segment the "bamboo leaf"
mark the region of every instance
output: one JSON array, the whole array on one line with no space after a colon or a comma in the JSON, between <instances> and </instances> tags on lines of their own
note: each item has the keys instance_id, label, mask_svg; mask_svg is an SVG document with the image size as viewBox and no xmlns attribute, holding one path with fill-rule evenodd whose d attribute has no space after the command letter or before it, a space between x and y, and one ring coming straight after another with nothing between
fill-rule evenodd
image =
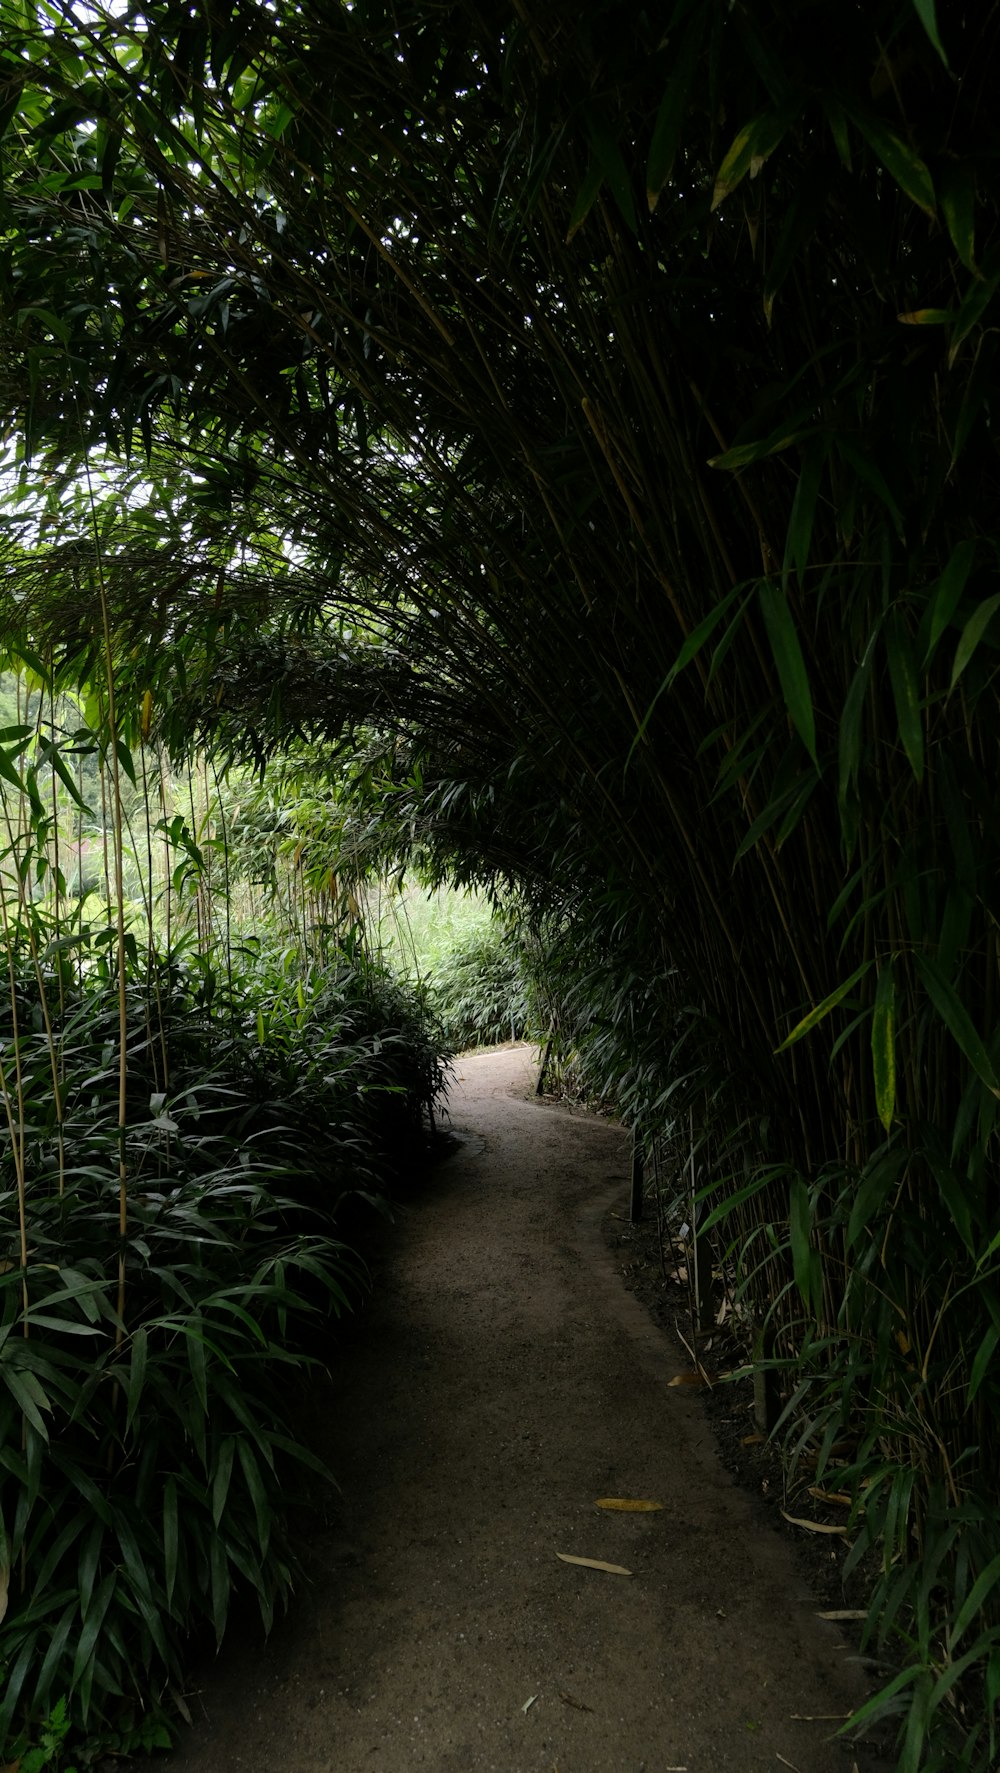
<instances>
[{"instance_id":1,"label":"bamboo leaf","mask_svg":"<svg viewBox=\"0 0 1000 1773\"><path fill-rule=\"evenodd\" d=\"M804 1302L808 1305L811 1299L811 1276L813 1251L811 1244L812 1217L808 1185L803 1178L797 1176L792 1179L789 1200L789 1233L795 1283Z\"/></svg>"},{"instance_id":2,"label":"bamboo leaf","mask_svg":"<svg viewBox=\"0 0 1000 1773\"><path fill-rule=\"evenodd\" d=\"M887 126L877 114L866 107L846 106L847 113L891 176L909 198L932 217L936 214L936 197L932 178L926 165L919 155L891 129Z\"/></svg>"},{"instance_id":3,"label":"bamboo leaf","mask_svg":"<svg viewBox=\"0 0 1000 1773\"><path fill-rule=\"evenodd\" d=\"M177 1577L179 1553L179 1517L176 1479L172 1475L165 1482L163 1500L163 1526L164 1580L167 1610L171 1610Z\"/></svg>"},{"instance_id":4,"label":"bamboo leaf","mask_svg":"<svg viewBox=\"0 0 1000 1773\"><path fill-rule=\"evenodd\" d=\"M967 167L947 165L939 176L938 190L940 206L949 234L961 260L968 270L975 272L975 182L973 173Z\"/></svg>"},{"instance_id":5,"label":"bamboo leaf","mask_svg":"<svg viewBox=\"0 0 1000 1773\"><path fill-rule=\"evenodd\" d=\"M816 1534L834 1536L844 1536L847 1532L847 1527L843 1525L835 1525L814 1521L804 1517L796 1517L782 1508L781 1512L786 1521Z\"/></svg>"},{"instance_id":6,"label":"bamboo leaf","mask_svg":"<svg viewBox=\"0 0 1000 1773\"><path fill-rule=\"evenodd\" d=\"M737 445L722 453L708 459L708 465L714 468L735 470L767 458L797 443L804 435L800 416L789 422L783 422L765 438Z\"/></svg>"},{"instance_id":7,"label":"bamboo leaf","mask_svg":"<svg viewBox=\"0 0 1000 1773\"><path fill-rule=\"evenodd\" d=\"M922 782L924 764L924 741L920 698L912 646L904 621L895 612L884 626L885 642L900 737L916 781Z\"/></svg>"},{"instance_id":8,"label":"bamboo leaf","mask_svg":"<svg viewBox=\"0 0 1000 1773\"><path fill-rule=\"evenodd\" d=\"M939 34L936 13L936 0L913 0L914 7L931 43L937 52L944 66L948 68L948 61Z\"/></svg>"},{"instance_id":9,"label":"bamboo leaf","mask_svg":"<svg viewBox=\"0 0 1000 1773\"><path fill-rule=\"evenodd\" d=\"M591 153L586 173L574 203L565 238L565 245L569 245L585 221L597 197L604 182L605 175L603 167L596 154Z\"/></svg>"},{"instance_id":10,"label":"bamboo leaf","mask_svg":"<svg viewBox=\"0 0 1000 1773\"><path fill-rule=\"evenodd\" d=\"M782 588L787 592L789 572L794 565L801 587L807 568L819 489L829 449L829 438L819 437L810 441L805 450L788 525L782 574Z\"/></svg>"},{"instance_id":11,"label":"bamboo leaf","mask_svg":"<svg viewBox=\"0 0 1000 1773\"><path fill-rule=\"evenodd\" d=\"M704 10L698 7L692 15L682 40L675 65L666 86L657 112L648 158L646 176L647 201L650 214L655 211L659 197L672 172L689 104L693 72L704 30Z\"/></svg>"},{"instance_id":12,"label":"bamboo leaf","mask_svg":"<svg viewBox=\"0 0 1000 1773\"><path fill-rule=\"evenodd\" d=\"M881 1122L887 1133L891 1126L895 1107L896 1085L895 1040L895 990L893 961L890 957L879 970L872 1020L871 1038L876 1106Z\"/></svg>"},{"instance_id":13,"label":"bamboo leaf","mask_svg":"<svg viewBox=\"0 0 1000 1773\"><path fill-rule=\"evenodd\" d=\"M941 637L950 623L960 601L974 561L976 546L975 538L968 538L956 545L938 582L929 609L929 626L923 663L925 670L931 661Z\"/></svg>"},{"instance_id":14,"label":"bamboo leaf","mask_svg":"<svg viewBox=\"0 0 1000 1773\"><path fill-rule=\"evenodd\" d=\"M994 1095L1000 1097L1000 1084L988 1053L955 989L929 957L916 952L912 958L932 1002L964 1055L984 1084Z\"/></svg>"},{"instance_id":15,"label":"bamboo leaf","mask_svg":"<svg viewBox=\"0 0 1000 1773\"><path fill-rule=\"evenodd\" d=\"M988 253L982 274L975 276L961 303L953 322L950 337L948 361L952 367L960 346L981 320L1000 285L1000 270L996 270L996 255Z\"/></svg>"},{"instance_id":16,"label":"bamboo leaf","mask_svg":"<svg viewBox=\"0 0 1000 1773\"><path fill-rule=\"evenodd\" d=\"M748 174L753 178L768 157L774 152L802 110L802 100L796 99L777 110L760 115L742 128L734 139L717 172L710 208L713 212Z\"/></svg>"},{"instance_id":17,"label":"bamboo leaf","mask_svg":"<svg viewBox=\"0 0 1000 1773\"><path fill-rule=\"evenodd\" d=\"M823 105L841 164L847 172L851 172L852 162L847 115L842 105L830 96L824 94Z\"/></svg>"},{"instance_id":18,"label":"bamboo leaf","mask_svg":"<svg viewBox=\"0 0 1000 1773\"><path fill-rule=\"evenodd\" d=\"M801 647L787 600L782 590L771 581L763 579L759 586L759 596L766 629L788 713L802 741L817 767L815 723L810 686Z\"/></svg>"},{"instance_id":19,"label":"bamboo leaf","mask_svg":"<svg viewBox=\"0 0 1000 1773\"><path fill-rule=\"evenodd\" d=\"M897 532L902 539L904 528L902 514L879 468L855 445L843 437L837 437L837 450L842 458L853 467L860 478L873 490L889 512Z\"/></svg>"},{"instance_id":20,"label":"bamboo leaf","mask_svg":"<svg viewBox=\"0 0 1000 1773\"><path fill-rule=\"evenodd\" d=\"M992 1593L1000 1586L1000 1554L994 1557L980 1574L966 1598L948 1632L948 1642L949 1654L953 1654L956 1645Z\"/></svg>"},{"instance_id":21,"label":"bamboo leaf","mask_svg":"<svg viewBox=\"0 0 1000 1773\"><path fill-rule=\"evenodd\" d=\"M633 1573L623 1566L601 1560L582 1557L557 1552L556 1556L563 1562L608 1573L629 1576Z\"/></svg>"},{"instance_id":22,"label":"bamboo leaf","mask_svg":"<svg viewBox=\"0 0 1000 1773\"><path fill-rule=\"evenodd\" d=\"M859 776L861 753L861 721L871 668L875 637L873 636L853 677L842 709L839 736L839 768L838 795L842 808L846 802L849 789L855 785Z\"/></svg>"},{"instance_id":23,"label":"bamboo leaf","mask_svg":"<svg viewBox=\"0 0 1000 1773\"><path fill-rule=\"evenodd\" d=\"M603 1510L617 1512L652 1512L661 1511L664 1506L661 1502L650 1500L615 1497L596 1499L595 1505Z\"/></svg>"},{"instance_id":24,"label":"bamboo leaf","mask_svg":"<svg viewBox=\"0 0 1000 1773\"><path fill-rule=\"evenodd\" d=\"M1000 594L996 594L980 604L964 625L956 650L951 677L949 694L954 690L1000 606Z\"/></svg>"},{"instance_id":25,"label":"bamboo leaf","mask_svg":"<svg viewBox=\"0 0 1000 1773\"><path fill-rule=\"evenodd\" d=\"M609 120L599 112L593 110L587 114L586 122L593 152L600 166L624 222L633 234L638 230L638 220L633 196L630 170Z\"/></svg>"},{"instance_id":26,"label":"bamboo leaf","mask_svg":"<svg viewBox=\"0 0 1000 1773\"><path fill-rule=\"evenodd\" d=\"M897 320L902 324L919 326L942 325L949 323L956 317L954 310L927 307L898 313Z\"/></svg>"},{"instance_id":27,"label":"bamboo leaf","mask_svg":"<svg viewBox=\"0 0 1000 1773\"><path fill-rule=\"evenodd\" d=\"M837 1006L860 981L870 969L872 961L865 961L844 981L819 1004L814 1007L792 1030L775 1050L775 1054L781 1053L806 1035Z\"/></svg>"},{"instance_id":28,"label":"bamboo leaf","mask_svg":"<svg viewBox=\"0 0 1000 1773\"><path fill-rule=\"evenodd\" d=\"M236 1442L234 1437L230 1435L224 1438L219 1449L212 1485L211 1502L213 1522L217 1530L220 1525L228 1496L235 1452Z\"/></svg>"},{"instance_id":29,"label":"bamboo leaf","mask_svg":"<svg viewBox=\"0 0 1000 1773\"><path fill-rule=\"evenodd\" d=\"M984 1334L972 1365L967 1393L967 1403L971 1405L983 1382L993 1365L993 1358L1000 1339L1000 1328L992 1324Z\"/></svg>"}]
</instances>

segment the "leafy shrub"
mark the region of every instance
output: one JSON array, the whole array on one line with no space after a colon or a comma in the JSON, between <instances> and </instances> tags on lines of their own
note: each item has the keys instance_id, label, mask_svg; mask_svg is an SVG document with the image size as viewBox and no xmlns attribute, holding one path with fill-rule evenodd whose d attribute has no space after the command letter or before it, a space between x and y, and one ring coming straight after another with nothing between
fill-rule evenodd
<instances>
[{"instance_id":1,"label":"leafy shrub","mask_svg":"<svg viewBox=\"0 0 1000 1773\"><path fill-rule=\"evenodd\" d=\"M496 922L485 934L476 935L455 949L433 978L431 986L432 1001L440 1017L447 1043L457 1050L524 1038L527 1031L529 1009L523 957L513 929Z\"/></svg>"},{"instance_id":2,"label":"leafy shrub","mask_svg":"<svg viewBox=\"0 0 1000 1773\"><path fill-rule=\"evenodd\" d=\"M289 1595L295 1565L288 1510L305 1477L328 1477L295 1432L295 1401L313 1366L312 1330L347 1307L364 1283L361 1264L333 1234L337 1209L353 1191L385 1191L442 1078L419 998L346 954L327 970L301 973L257 948L257 969L222 975L177 956L128 988L127 1126L118 1129L117 994L104 965L53 990L45 1014L29 968L18 969L16 1067L13 1017L1 1032L9 1136L0 1150L0 1572L9 1602L0 1627L0 1758L40 1730L60 1699L93 1751L155 1745L182 1691L186 1640L204 1627L221 1640L235 1592L254 1595L265 1629Z\"/></svg>"}]
</instances>

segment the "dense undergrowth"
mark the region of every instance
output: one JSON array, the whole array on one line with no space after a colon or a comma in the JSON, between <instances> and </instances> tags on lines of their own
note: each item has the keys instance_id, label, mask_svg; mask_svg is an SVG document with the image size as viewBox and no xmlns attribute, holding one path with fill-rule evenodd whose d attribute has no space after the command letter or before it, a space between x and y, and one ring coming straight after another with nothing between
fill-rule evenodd
<instances>
[{"instance_id":1,"label":"dense undergrowth","mask_svg":"<svg viewBox=\"0 0 1000 1773\"><path fill-rule=\"evenodd\" d=\"M123 1001L106 945L81 969L78 955L52 970L27 938L10 951L12 994L0 1017L0 1081L9 1118L0 1156L0 1593L0 1755L13 1763L61 1701L78 1760L165 1742L183 1699L191 1637L205 1629L220 1641L236 1597L256 1603L265 1628L288 1598L297 1570L288 1517L306 1481L331 1481L302 1440L295 1406L312 1367L330 1351L330 1320L351 1307L366 1283L363 1266L337 1234L345 1209L381 1199L422 1163L424 1116L442 1085L441 1065L418 994L363 959L355 944L330 944L322 962L254 940L224 965L187 948L128 969ZM118 1068L120 1028L125 1027L125 1067Z\"/></svg>"}]
</instances>

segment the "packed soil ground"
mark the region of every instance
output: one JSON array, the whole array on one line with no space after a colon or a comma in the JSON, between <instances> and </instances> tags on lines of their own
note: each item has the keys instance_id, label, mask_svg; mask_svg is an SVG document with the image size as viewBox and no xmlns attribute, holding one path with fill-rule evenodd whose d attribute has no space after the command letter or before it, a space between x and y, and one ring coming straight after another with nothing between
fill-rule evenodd
<instances>
[{"instance_id":1,"label":"packed soil ground","mask_svg":"<svg viewBox=\"0 0 1000 1773\"><path fill-rule=\"evenodd\" d=\"M318 1392L311 1437L341 1486L330 1519L318 1518L306 1554L308 1578L266 1645L238 1629L189 1698L194 1724L165 1764L170 1773L473 1773L852 1773L886 1768L866 1745L833 1740L837 1724L865 1696L864 1666L836 1625L817 1617L829 1600L809 1594L790 1545L725 1469L698 1391L669 1383L685 1365L682 1352L622 1281L622 1258L602 1237L602 1222L627 1210L628 1149L621 1129L586 1113L534 1100L534 1053L519 1047L461 1060L449 1102L455 1151L399 1214L376 1260L375 1286L359 1332L338 1354L329 1384ZM596 1506L601 1498L657 1501L655 1511L611 1511ZM596 1559L628 1574L564 1560Z\"/></svg>"}]
</instances>

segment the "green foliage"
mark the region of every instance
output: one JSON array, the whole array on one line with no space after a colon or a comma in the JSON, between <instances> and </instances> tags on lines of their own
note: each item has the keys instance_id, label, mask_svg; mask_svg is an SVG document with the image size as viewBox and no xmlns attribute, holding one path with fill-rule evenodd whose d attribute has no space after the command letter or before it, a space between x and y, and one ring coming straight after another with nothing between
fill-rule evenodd
<instances>
[{"instance_id":1,"label":"green foliage","mask_svg":"<svg viewBox=\"0 0 1000 1773\"><path fill-rule=\"evenodd\" d=\"M525 962L510 924L494 923L488 930L454 947L430 979L430 999L441 1020L446 1041L455 1051L523 1039L527 1031L529 1010L525 976Z\"/></svg>"},{"instance_id":2,"label":"green foliage","mask_svg":"<svg viewBox=\"0 0 1000 1773\"><path fill-rule=\"evenodd\" d=\"M28 953L22 954L2 1040L6 1092L13 1088L10 1054L18 1054L12 1132L0 1157L0 1540L10 1602L0 1628L0 1747L39 1727L59 1697L90 1744L129 1749L159 1741L183 1682L186 1642L203 1625L221 1639L235 1594L253 1595L266 1628L288 1597L296 1565L288 1512L308 1473L329 1480L300 1438L295 1400L314 1363L319 1328L357 1295L364 1272L334 1233L338 1206L358 1192L384 1192L415 1149L420 1112L440 1087L441 1071L414 996L350 957L310 973L258 948L250 971L175 958L128 986L127 1119L121 1136L116 1111L117 991L102 962L78 979L50 980L47 1026ZM128 1176L128 1217L120 1232L120 1169ZM53 1113L51 1052L59 1059L59 1114ZM28 1226L28 1261L19 1257L18 1218Z\"/></svg>"},{"instance_id":3,"label":"green foliage","mask_svg":"<svg viewBox=\"0 0 1000 1773\"><path fill-rule=\"evenodd\" d=\"M1000 1454L989 1384L997 1320L998 917L995 434L998 169L991 123L997 49L976 13L904 0L799 9L717 0L667 10L554 3L522 26L488 7L277 5L237 32L224 8L193 30L184 8L57 7L58 29L4 0L3 389L20 472L4 540L4 629L24 665L91 685L86 719L128 778L147 726L172 754L211 738L217 755L256 765L302 739L345 761L354 812L318 793L275 872L286 928L304 931L333 825L376 863L417 851L439 877L519 889L548 935L559 1044L632 1119L695 1146L717 1232L731 1238L747 1316L778 1322L803 1418L827 1381L853 1411L858 1511L877 1457L893 1466L870 1517L896 1559L892 1636L904 1665L887 1687L906 1768L992 1764L986 1712L996 1702L996 1522L986 1506ZM199 884L222 839L183 815L199 939L210 923ZM110 736L95 682L102 633L115 665L118 723ZM0 774L16 795L24 767L16 738L0 742ZM331 891L326 918L340 932L347 895Z\"/></svg>"}]
</instances>

